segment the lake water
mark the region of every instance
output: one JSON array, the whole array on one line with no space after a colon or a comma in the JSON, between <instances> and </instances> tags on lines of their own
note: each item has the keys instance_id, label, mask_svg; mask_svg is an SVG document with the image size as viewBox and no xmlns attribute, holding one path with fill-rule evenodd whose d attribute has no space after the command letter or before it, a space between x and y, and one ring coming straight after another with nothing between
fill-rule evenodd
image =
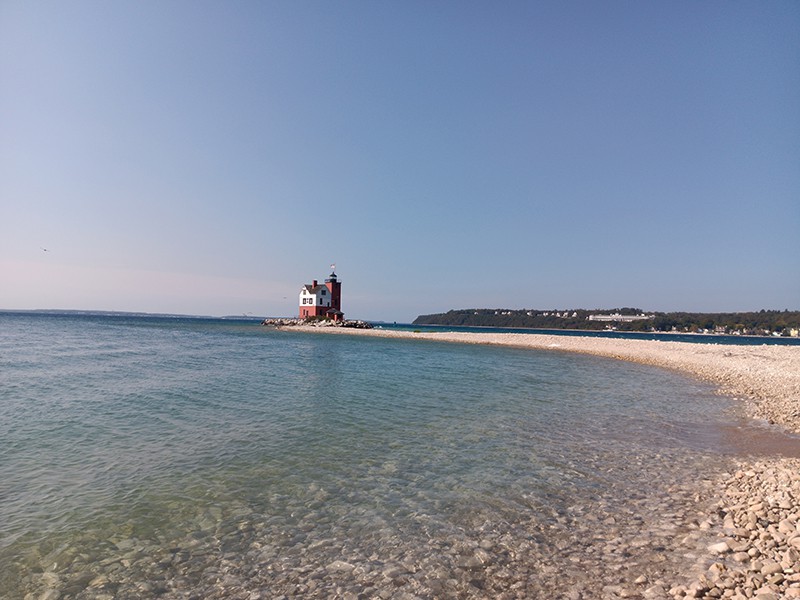
<instances>
[{"instance_id":1,"label":"lake water","mask_svg":"<svg viewBox=\"0 0 800 600\"><path fill-rule=\"evenodd\" d=\"M591 593L606 568L589 558L599 547L648 521L652 507L669 511L676 485L727 468L732 428L744 425L733 403L707 385L667 371L594 357L508 348L278 331L247 321L203 319L0 313L0 598L258 598L295 597L387 598L482 597L535 597L557 587ZM576 541L578 519L591 521L593 540ZM582 552L561 563L551 558L579 547Z\"/></svg>"}]
</instances>

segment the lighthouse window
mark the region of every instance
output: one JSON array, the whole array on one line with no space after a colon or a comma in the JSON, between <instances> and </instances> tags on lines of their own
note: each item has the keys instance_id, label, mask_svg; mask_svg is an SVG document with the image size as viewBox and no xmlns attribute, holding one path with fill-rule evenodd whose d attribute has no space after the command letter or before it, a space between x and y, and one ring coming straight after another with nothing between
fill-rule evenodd
<instances>
[{"instance_id":1,"label":"lighthouse window","mask_svg":"<svg viewBox=\"0 0 800 600\"><path fill-rule=\"evenodd\" d=\"M321 295L326 295L326 291L324 288L321 292Z\"/></svg>"}]
</instances>

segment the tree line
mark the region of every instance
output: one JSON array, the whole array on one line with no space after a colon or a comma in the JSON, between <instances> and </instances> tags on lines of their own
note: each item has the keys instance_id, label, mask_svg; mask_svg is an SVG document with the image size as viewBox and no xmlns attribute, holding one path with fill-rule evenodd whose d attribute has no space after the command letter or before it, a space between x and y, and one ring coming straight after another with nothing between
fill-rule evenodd
<instances>
[{"instance_id":1,"label":"tree line","mask_svg":"<svg viewBox=\"0 0 800 600\"><path fill-rule=\"evenodd\" d=\"M418 316L412 323L418 325L432 325L519 328L592 330L615 329L620 331L717 333L751 335L800 335L800 311L762 310L755 312L710 313L674 312L647 312L637 308L623 307L624 308L600 309L537 310L529 309L463 309ZM647 316L638 320L626 321L622 319L610 321L588 320L593 315Z\"/></svg>"}]
</instances>

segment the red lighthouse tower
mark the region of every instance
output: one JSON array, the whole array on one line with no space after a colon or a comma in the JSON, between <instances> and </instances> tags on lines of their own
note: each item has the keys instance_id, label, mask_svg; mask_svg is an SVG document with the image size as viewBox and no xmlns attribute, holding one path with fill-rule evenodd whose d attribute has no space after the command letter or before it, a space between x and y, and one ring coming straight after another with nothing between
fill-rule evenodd
<instances>
[{"instance_id":1,"label":"red lighthouse tower","mask_svg":"<svg viewBox=\"0 0 800 600\"><path fill-rule=\"evenodd\" d=\"M341 282L339 282L335 271L335 265L331 265L332 272L325 281L325 284L329 291L331 300L331 308L328 312L328 315L335 321L343 320L344 315L341 310Z\"/></svg>"}]
</instances>

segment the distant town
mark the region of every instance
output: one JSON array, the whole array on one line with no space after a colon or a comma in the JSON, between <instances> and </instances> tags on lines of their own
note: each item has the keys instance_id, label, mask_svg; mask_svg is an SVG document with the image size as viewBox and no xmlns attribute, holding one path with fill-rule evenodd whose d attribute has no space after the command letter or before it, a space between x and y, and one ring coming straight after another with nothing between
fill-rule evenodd
<instances>
[{"instance_id":1,"label":"distant town","mask_svg":"<svg viewBox=\"0 0 800 600\"><path fill-rule=\"evenodd\" d=\"M637 308L589 309L550 310L518 309L464 309L419 316L412 323L418 325L432 325L556 329L605 330L741 335L800 337L800 311L761 310L757 312L723 313L647 312Z\"/></svg>"}]
</instances>

